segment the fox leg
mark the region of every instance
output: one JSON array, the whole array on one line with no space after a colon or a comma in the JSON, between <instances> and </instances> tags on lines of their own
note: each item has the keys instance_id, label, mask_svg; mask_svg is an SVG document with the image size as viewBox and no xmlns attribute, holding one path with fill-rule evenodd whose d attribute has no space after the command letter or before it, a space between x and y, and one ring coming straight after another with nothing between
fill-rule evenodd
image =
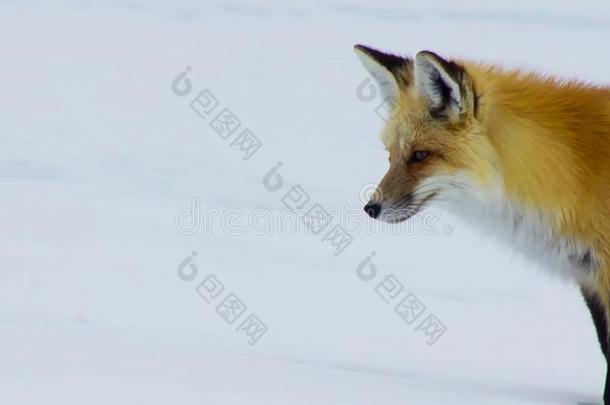
<instances>
[{"instance_id":1,"label":"fox leg","mask_svg":"<svg viewBox=\"0 0 610 405\"><path fill-rule=\"evenodd\" d=\"M608 355L608 325L605 308L597 293L588 289L581 287L581 291L594 323L596 330L598 339L602 353L607 359Z\"/></svg>"},{"instance_id":2,"label":"fox leg","mask_svg":"<svg viewBox=\"0 0 610 405\"><path fill-rule=\"evenodd\" d=\"M608 313L606 302L601 298L597 292L581 287L581 291L592 318L595 326L600 347L606 361L607 368L603 400L605 405L610 405L610 368L608 364L608 359L610 359L609 342L609 336Z\"/></svg>"},{"instance_id":3,"label":"fox leg","mask_svg":"<svg viewBox=\"0 0 610 405\"><path fill-rule=\"evenodd\" d=\"M605 345L606 371L606 375L604 391L603 397L604 401L604 405L610 405L610 365L609 361L610 357L610 346L609 342L610 330L606 328ZM604 320L607 326L608 322L608 317L610 313L609 306L606 305L605 315Z\"/></svg>"},{"instance_id":4,"label":"fox leg","mask_svg":"<svg viewBox=\"0 0 610 405\"><path fill-rule=\"evenodd\" d=\"M604 401L604 405L610 405L610 368L609 370L607 365L606 379L605 382L604 395L603 397Z\"/></svg>"},{"instance_id":5,"label":"fox leg","mask_svg":"<svg viewBox=\"0 0 610 405\"><path fill-rule=\"evenodd\" d=\"M604 391L603 397L604 401L604 405L610 405L610 364L608 363L608 359L610 359L610 352L608 348L608 343L606 343L606 351L605 355L606 361L606 375ZM608 312L606 312L607 316Z\"/></svg>"}]
</instances>

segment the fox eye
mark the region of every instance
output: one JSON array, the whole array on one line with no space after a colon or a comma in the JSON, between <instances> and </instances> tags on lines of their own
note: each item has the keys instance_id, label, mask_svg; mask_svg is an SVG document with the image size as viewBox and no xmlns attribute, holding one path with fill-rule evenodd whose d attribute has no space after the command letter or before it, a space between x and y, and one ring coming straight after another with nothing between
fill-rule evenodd
<instances>
[{"instance_id":1,"label":"fox eye","mask_svg":"<svg viewBox=\"0 0 610 405\"><path fill-rule=\"evenodd\" d=\"M409 163L417 163L421 162L425 160L429 157L430 153L427 151L421 150L417 150L412 153L412 154L409 159Z\"/></svg>"}]
</instances>

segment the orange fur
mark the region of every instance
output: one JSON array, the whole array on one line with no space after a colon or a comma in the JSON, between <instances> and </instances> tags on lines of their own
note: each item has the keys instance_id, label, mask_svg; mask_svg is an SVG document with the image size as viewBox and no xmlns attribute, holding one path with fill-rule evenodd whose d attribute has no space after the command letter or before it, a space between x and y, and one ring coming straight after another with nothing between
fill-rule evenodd
<instances>
[{"instance_id":1,"label":"orange fur","mask_svg":"<svg viewBox=\"0 0 610 405\"><path fill-rule=\"evenodd\" d=\"M608 237L610 233L610 89L517 71L504 72L496 68L467 63L465 67L475 84L481 103L480 120L483 134L489 141L497 158L508 195L531 207L539 209L548 214L558 233L573 236L595 247L601 261L598 288L604 290L602 295L607 296L610 291L610 253Z\"/></svg>"},{"instance_id":2,"label":"orange fur","mask_svg":"<svg viewBox=\"0 0 610 405\"><path fill-rule=\"evenodd\" d=\"M359 45L356 50L364 65L377 81L384 95L396 101L394 111L382 133L382 139L390 155L390 167L365 209L370 216L390 222L404 221L432 202L447 203L448 208L508 236L508 242L537 257L543 258L561 274L563 269L579 283L593 318L604 355L609 359L608 343L610 310L610 88L514 70L510 71L466 61L453 63L427 51L419 52L414 60L384 53ZM606 377L605 403L610 404L610 372Z\"/></svg>"},{"instance_id":3,"label":"orange fur","mask_svg":"<svg viewBox=\"0 0 610 405\"><path fill-rule=\"evenodd\" d=\"M575 238L595 248L602 265L594 289L604 290L603 296L610 295L610 246L608 238L610 234L610 88L596 86L518 71L504 71L495 67L466 62L461 62L472 84L479 104L476 114L472 109L461 119L449 126L435 122L426 113L427 105L412 84L401 94L395 115L384 131L383 138L393 163L378 192L386 196L404 193L406 189L413 188L422 178L439 171L448 172L467 169L483 184L497 181L495 173L500 173L507 195L530 209L539 210L548 216L557 234ZM417 149L440 149L444 156L443 161L431 161L420 167L407 169L404 163L408 154Z\"/></svg>"}]
</instances>

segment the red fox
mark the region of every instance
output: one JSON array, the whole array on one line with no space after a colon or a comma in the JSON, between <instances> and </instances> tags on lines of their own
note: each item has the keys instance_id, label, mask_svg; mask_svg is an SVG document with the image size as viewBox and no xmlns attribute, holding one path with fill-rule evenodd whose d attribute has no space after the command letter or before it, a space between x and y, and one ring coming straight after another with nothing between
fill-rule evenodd
<instances>
[{"instance_id":1,"label":"red fox","mask_svg":"<svg viewBox=\"0 0 610 405\"><path fill-rule=\"evenodd\" d=\"M597 86L514 70L510 71L491 66L466 61L448 60L430 51L421 51L413 59L386 53L357 44L355 50L362 63L376 81L383 96L393 103L393 112L382 132L382 140L389 154L389 169L364 209L373 218L390 222L404 221L432 203L483 227L528 256L543 262L553 272L577 282L593 318L602 352L609 360L610 265L610 87ZM610 405L610 375L607 371L604 403Z\"/></svg>"}]
</instances>

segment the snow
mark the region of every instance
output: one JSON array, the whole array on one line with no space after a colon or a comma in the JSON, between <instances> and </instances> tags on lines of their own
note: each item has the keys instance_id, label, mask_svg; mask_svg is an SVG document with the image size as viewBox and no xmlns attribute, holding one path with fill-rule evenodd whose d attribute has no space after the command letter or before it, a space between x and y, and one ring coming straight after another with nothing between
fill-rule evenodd
<instances>
[{"instance_id":1,"label":"snow","mask_svg":"<svg viewBox=\"0 0 610 405\"><path fill-rule=\"evenodd\" d=\"M383 122L375 112L379 100L361 101L356 90L367 77L351 48L357 42L411 55L422 49L599 82L607 81L610 7L606 2L432 1L425 2L321 0L307 2L258 0L221 1L117 0L105 1L0 1L0 138L1 231L0 314L0 404L130 404L600 404L605 368L589 316L576 287L561 281L445 213L389 231L363 217L361 198L386 170L386 155L377 136ZM318 204L336 214L331 225L346 224L336 212L340 207L357 226L351 244L337 256L329 242L297 225L305 213L287 211L281 198L296 184L311 197L303 209ZM237 133L224 141L209 125L222 108L229 108L263 145L246 161L234 141ZM424 313L410 325L398 316L394 306L410 292L425 305ZM215 308L233 292L248 308L230 325ZM189 105L206 88L219 102L213 114L201 118ZM433 344L418 326L429 314L437 317L447 329ZM240 326L251 313L268 327L253 345ZM173 94L171 83L188 66L192 90L186 97ZM178 276L178 266L195 250L196 278L187 282ZM217 280L226 288L208 304L196 290L207 279L210 289ZM283 186L275 192L262 179L279 161ZM175 219L198 202L197 222L177 227ZM404 287L391 303L383 301L383 287L395 282ZM361 280L370 263L377 271L372 281ZM274 219L267 232L257 220Z\"/></svg>"}]
</instances>

